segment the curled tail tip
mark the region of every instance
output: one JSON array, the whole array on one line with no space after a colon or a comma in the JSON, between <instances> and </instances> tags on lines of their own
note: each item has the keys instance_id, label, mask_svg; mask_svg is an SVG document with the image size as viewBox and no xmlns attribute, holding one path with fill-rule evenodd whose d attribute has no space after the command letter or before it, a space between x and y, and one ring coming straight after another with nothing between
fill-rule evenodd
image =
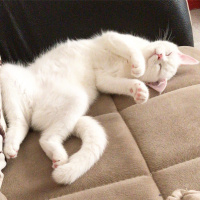
<instances>
[{"instance_id":1,"label":"curled tail tip","mask_svg":"<svg viewBox=\"0 0 200 200\"><path fill-rule=\"evenodd\" d=\"M65 175L61 173L58 171L60 169L55 169L52 174L52 177L54 181L58 184L61 184L66 185L71 183L67 183L64 178Z\"/></svg>"},{"instance_id":2,"label":"curled tail tip","mask_svg":"<svg viewBox=\"0 0 200 200\"><path fill-rule=\"evenodd\" d=\"M58 168L57 168L53 171L52 176L53 179L56 183L66 185L71 183L67 183L66 179L65 181L65 174L62 169L61 171L59 166Z\"/></svg>"},{"instance_id":3,"label":"curled tail tip","mask_svg":"<svg viewBox=\"0 0 200 200\"><path fill-rule=\"evenodd\" d=\"M69 184L68 185L72 183L78 178L79 178L79 176L76 172L76 170L72 165L68 163L69 164L65 164L61 166L59 166L53 171L52 176L55 182L59 184L63 184L65 185Z\"/></svg>"}]
</instances>

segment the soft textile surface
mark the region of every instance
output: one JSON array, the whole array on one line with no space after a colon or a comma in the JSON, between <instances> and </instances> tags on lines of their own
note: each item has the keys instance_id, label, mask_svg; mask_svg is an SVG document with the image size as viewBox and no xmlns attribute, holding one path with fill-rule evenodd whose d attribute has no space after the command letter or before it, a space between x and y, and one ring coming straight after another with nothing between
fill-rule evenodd
<instances>
[{"instance_id":1,"label":"soft textile surface","mask_svg":"<svg viewBox=\"0 0 200 200\"><path fill-rule=\"evenodd\" d=\"M5 175L2 191L9 200L22 200L33 199L42 200L46 199L63 200L73 199L86 200L113 200L117 199L122 200L126 199L143 200L163 200L170 196L175 189L200 190L200 134L199 130L200 124L200 65L193 66L181 66L177 74L173 79L169 81L167 87L161 95L150 89L150 99L146 104L140 105L136 105L132 99L128 97L120 96L101 95L94 105L93 105L87 114L93 116L105 127L108 137L109 143L101 159L97 162L93 168L71 185L63 186L55 184L51 177L51 162L46 156L40 147L38 140L41 134L34 132L30 132L21 147L17 159L9 160L7 167L3 171ZM81 145L81 141L73 137L64 143L67 150L70 156L79 149ZM190 47L183 47L179 49L199 60L200 60L200 51Z\"/></svg>"}]
</instances>

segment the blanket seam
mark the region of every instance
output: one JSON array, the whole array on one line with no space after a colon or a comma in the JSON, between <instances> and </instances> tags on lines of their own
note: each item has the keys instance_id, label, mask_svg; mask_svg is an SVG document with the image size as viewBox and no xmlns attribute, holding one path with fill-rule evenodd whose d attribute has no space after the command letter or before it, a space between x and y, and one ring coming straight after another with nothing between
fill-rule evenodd
<instances>
[{"instance_id":1,"label":"blanket seam","mask_svg":"<svg viewBox=\"0 0 200 200\"><path fill-rule=\"evenodd\" d=\"M174 90L164 93L162 95L166 95L171 93L174 92L184 89L188 87L190 87L200 85L198 82L197 84L189 85L184 87L178 88ZM117 106L116 105L114 100L112 101L114 102L116 109L117 107L117 110L119 113L127 109L128 109L133 106L136 106L138 104L134 104L122 109L123 110L118 110ZM148 100L148 101L156 98L160 96L160 95L158 95L153 97L149 99ZM111 97L113 100L112 96Z\"/></svg>"},{"instance_id":2,"label":"blanket seam","mask_svg":"<svg viewBox=\"0 0 200 200\"><path fill-rule=\"evenodd\" d=\"M180 165L184 163L185 163L198 159L200 159L200 156L194 158L187 160L186 160L182 162L177 163L173 165L166 167L163 168L155 171L150 172L153 174L154 172L154 174L158 172L162 171L175 166Z\"/></svg>"},{"instance_id":3,"label":"blanket seam","mask_svg":"<svg viewBox=\"0 0 200 200\"><path fill-rule=\"evenodd\" d=\"M121 114L121 111L119 111L112 97L111 95L111 97L115 105L115 107L116 107L118 112L121 117L121 118L126 125L133 139L134 141L135 139L135 142L144 160L148 169L149 173L152 178L152 179L157 187L159 192L160 193L162 198L164 199L163 196L163 194L160 189L151 172L148 164L144 156L138 143L136 139L132 134L129 127L125 121Z\"/></svg>"},{"instance_id":4,"label":"blanket seam","mask_svg":"<svg viewBox=\"0 0 200 200\"><path fill-rule=\"evenodd\" d=\"M64 197L70 195L76 194L77 193L86 191L94 189L99 188L106 186L113 185L113 184L122 182L133 179L137 178L148 177L153 179L151 175L151 174L147 175L139 175L135 177L127 178L123 179L113 182L102 185L101 185L94 187L89 188L82 190L74 192L67 194L61 196L55 197L50 198L49 200L54 200L56 198ZM153 181L155 182L154 179Z\"/></svg>"}]
</instances>

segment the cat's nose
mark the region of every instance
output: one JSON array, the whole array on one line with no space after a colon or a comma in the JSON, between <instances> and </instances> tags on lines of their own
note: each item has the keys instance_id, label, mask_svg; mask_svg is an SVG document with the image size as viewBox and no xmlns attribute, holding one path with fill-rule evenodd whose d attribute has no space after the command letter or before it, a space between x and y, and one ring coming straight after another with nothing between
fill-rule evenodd
<instances>
[{"instance_id":1,"label":"cat's nose","mask_svg":"<svg viewBox=\"0 0 200 200\"><path fill-rule=\"evenodd\" d=\"M158 60L162 59L163 55L161 54L157 54L158 58Z\"/></svg>"}]
</instances>

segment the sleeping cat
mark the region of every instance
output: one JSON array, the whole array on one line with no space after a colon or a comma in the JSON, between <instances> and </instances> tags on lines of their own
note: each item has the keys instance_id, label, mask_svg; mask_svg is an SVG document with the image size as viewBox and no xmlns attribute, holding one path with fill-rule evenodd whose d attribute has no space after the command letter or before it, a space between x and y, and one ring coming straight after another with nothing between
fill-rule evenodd
<instances>
[{"instance_id":1,"label":"sleeping cat","mask_svg":"<svg viewBox=\"0 0 200 200\"><path fill-rule=\"evenodd\" d=\"M165 41L161 41L151 42L136 36L109 31L96 36L92 38L74 41L69 40L56 46L40 56L32 63L26 67L15 64L4 63L0 72L0 79L2 90L2 96L4 109L8 122L9 127L6 134L4 153L8 159L17 157L18 151L22 142L27 134L29 127L42 132L39 143L46 154L52 161L54 170L53 177L56 182L62 184L69 184L73 182L87 171L98 161L104 150L107 143L106 134L102 126L95 120L92 117L84 116L89 107L97 97L99 91L106 93L127 95L132 96L136 103L144 103L148 100L149 94L145 82L158 83L164 80L168 80L174 76L178 68L182 64L198 64L197 60L180 52L175 44ZM80 150L69 158L62 144L71 133L82 139L82 146Z\"/></svg>"}]
</instances>

